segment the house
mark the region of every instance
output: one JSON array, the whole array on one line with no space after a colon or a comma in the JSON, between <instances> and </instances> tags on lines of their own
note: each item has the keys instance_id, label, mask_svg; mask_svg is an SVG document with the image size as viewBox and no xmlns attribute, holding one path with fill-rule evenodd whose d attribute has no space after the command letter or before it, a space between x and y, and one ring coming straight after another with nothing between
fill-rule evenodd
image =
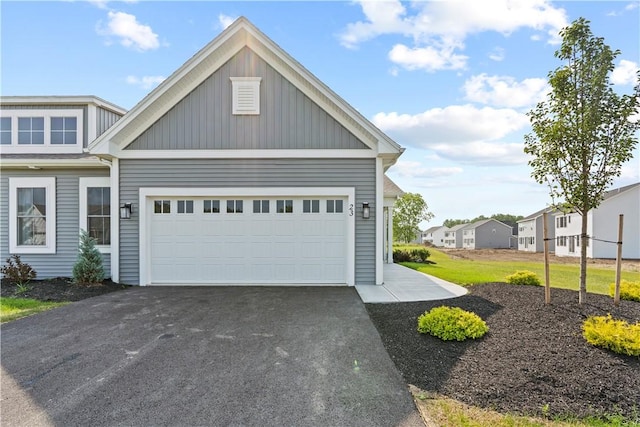
<instances>
[{"instance_id":1,"label":"house","mask_svg":"<svg viewBox=\"0 0 640 427\"><path fill-rule=\"evenodd\" d=\"M624 215L622 257L628 259L640 259L640 182L627 186L611 190L605 193L604 198L598 208L590 210L587 214L587 234L590 238L587 242L587 258L616 258L617 252L618 230L619 214ZM577 213L558 213L554 216L555 226L555 255L580 257L581 233L581 216Z\"/></svg>"},{"instance_id":2,"label":"house","mask_svg":"<svg viewBox=\"0 0 640 427\"><path fill-rule=\"evenodd\" d=\"M97 238L113 281L138 285L185 284L314 284L371 285L383 283L384 254L390 246L391 207L385 203L384 174L404 150L244 18L238 19L157 87L128 112L96 98L1 98L2 138L2 164L0 215L1 258L16 253L35 268L40 277L69 276L76 256L79 230L86 228ZM32 238L39 230L24 207L44 205L39 216L46 223L45 237Z\"/></svg>"},{"instance_id":3,"label":"house","mask_svg":"<svg viewBox=\"0 0 640 427\"><path fill-rule=\"evenodd\" d=\"M425 230L422 234L422 243L428 243L436 247L444 247L444 237L447 227L443 226L435 226Z\"/></svg>"},{"instance_id":4,"label":"house","mask_svg":"<svg viewBox=\"0 0 640 427\"><path fill-rule=\"evenodd\" d=\"M517 222L518 226L518 239L517 246L519 251L536 252L544 252L544 241L543 214L547 212L547 222L548 244L548 248L550 252L555 252L555 224L552 208L545 208L530 215Z\"/></svg>"},{"instance_id":5,"label":"house","mask_svg":"<svg viewBox=\"0 0 640 427\"><path fill-rule=\"evenodd\" d=\"M464 224L459 224L444 230L444 247L449 249L462 248L462 229L468 225L468 223L462 223Z\"/></svg>"},{"instance_id":6,"label":"house","mask_svg":"<svg viewBox=\"0 0 640 427\"><path fill-rule=\"evenodd\" d=\"M457 234L462 234L462 247L465 249L482 249L486 248L499 249L506 249L510 248L510 241L512 234L512 227L497 220L493 219L487 219L474 222L469 224L457 231Z\"/></svg>"}]
</instances>

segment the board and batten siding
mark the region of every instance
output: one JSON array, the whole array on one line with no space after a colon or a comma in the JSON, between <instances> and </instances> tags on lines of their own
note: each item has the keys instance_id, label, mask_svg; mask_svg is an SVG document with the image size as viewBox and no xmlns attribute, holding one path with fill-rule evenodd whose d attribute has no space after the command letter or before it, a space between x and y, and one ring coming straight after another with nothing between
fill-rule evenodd
<instances>
[{"instance_id":1,"label":"board and batten siding","mask_svg":"<svg viewBox=\"0 0 640 427\"><path fill-rule=\"evenodd\" d=\"M103 133L109 128L118 120L123 116L118 113L113 112L97 106L96 119L96 128L97 136L99 136Z\"/></svg>"},{"instance_id":2,"label":"board and batten siding","mask_svg":"<svg viewBox=\"0 0 640 427\"><path fill-rule=\"evenodd\" d=\"M355 284L375 284L375 255L376 251L375 228L376 209L375 184L375 159L220 159L140 160L120 159L120 203L133 202L133 212L130 219L120 221L120 283L139 284L139 188L144 187L209 187L214 188L251 187L355 187ZM361 208L363 202L370 202L371 218L363 220Z\"/></svg>"},{"instance_id":3,"label":"board and batten siding","mask_svg":"<svg viewBox=\"0 0 640 427\"><path fill-rule=\"evenodd\" d=\"M37 273L37 279L57 277L71 277L73 266L77 259L79 238L79 177L104 177L109 176L109 168L97 168L95 169L73 169L69 170L57 169L45 169L37 171L25 170L3 170L0 179L0 259L3 263L10 256L9 249L9 178L44 177L56 177L56 254L19 254L22 261L30 264ZM103 265L106 277L110 277L110 254L103 254Z\"/></svg>"},{"instance_id":4,"label":"board and batten siding","mask_svg":"<svg viewBox=\"0 0 640 427\"><path fill-rule=\"evenodd\" d=\"M250 49L245 47L138 137L128 146L127 150L226 149L370 149ZM260 115L232 115L232 92L231 77L261 77L260 90Z\"/></svg>"}]
</instances>

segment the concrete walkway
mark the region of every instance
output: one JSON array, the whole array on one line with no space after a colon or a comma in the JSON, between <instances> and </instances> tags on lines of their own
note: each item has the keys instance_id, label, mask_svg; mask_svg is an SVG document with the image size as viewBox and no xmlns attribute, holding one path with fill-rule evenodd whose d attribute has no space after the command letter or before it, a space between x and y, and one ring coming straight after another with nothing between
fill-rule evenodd
<instances>
[{"instance_id":1,"label":"concrete walkway","mask_svg":"<svg viewBox=\"0 0 640 427\"><path fill-rule=\"evenodd\" d=\"M374 285L357 285L356 288L361 298L364 303L381 303L427 301L445 299L461 296L467 293L467 289L463 287L403 266L398 264L384 264L384 284L376 286Z\"/></svg>"}]
</instances>

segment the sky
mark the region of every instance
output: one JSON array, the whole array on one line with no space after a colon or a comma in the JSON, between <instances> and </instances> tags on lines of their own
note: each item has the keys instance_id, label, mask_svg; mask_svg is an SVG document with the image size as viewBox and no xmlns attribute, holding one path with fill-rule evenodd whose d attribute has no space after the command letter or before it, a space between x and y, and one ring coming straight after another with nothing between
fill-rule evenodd
<instances>
[{"instance_id":1,"label":"sky","mask_svg":"<svg viewBox=\"0 0 640 427\"><path fill-rule=\"evenodd\" d=\"M555 2L543 0L423 1L222 2L204 1L0 1L0 95L96 95L128 110L237 18L243 15L277 44L388 135L407 150L387 173L405 192L420 193L435 216L424 228L441 224L447 218L469 219L500 213L526 216L551 204L547 187L534 182L523 149L524 135L531 132L527 112L546 96L548 73L563 64L553 54L559 47L559 31L581 16L590 21L592 33L620 52L610 79L618 93L631 93L640 61L640 1L581 1ZM640 153L637 148L613 188L640 181Z\"/></svg>"}]
</instances>

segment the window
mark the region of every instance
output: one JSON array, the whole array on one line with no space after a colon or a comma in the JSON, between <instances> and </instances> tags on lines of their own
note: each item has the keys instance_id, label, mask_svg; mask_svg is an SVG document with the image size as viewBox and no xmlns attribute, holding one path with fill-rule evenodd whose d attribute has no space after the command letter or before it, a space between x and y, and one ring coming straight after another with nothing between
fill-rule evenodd
<instances>
[{"instance_id":1,"label":"window","mask_svg":"<svg viewBox=\"0 0 640 427\"><path fill-rule=\"evenodd\" d=\"M218 200L204 200L203 207L203 213L220 213L220 201Z\"/></svg>"},{"instance_id":2,"label":"window","mask_svg":"<svg viewBox=\"0 0 640 427\"><path fill-rule=\"evenodd\" d=\"M269 213L269 200L253 200L253 213Z\"/></svg>"},{"instance_id":3,"label":"window","mask_svg":"<svg viewBox=\"0 0 640 427\"><path fill-rule=\"evenodd\" d=\"M243 213L243 200L227 200L227 213Z\"/></svg>"},{"instance_id":4,"label":"window","mask_svg":"<svg viewBox=\"0 0 640 427\"><path fill-rule=\"evenodd\" d=\"M86 230L92 238L93 236L97 241L97 248L102 253L110 253L110 248L111 224L110 181L108 177L96 177L82 178L79 179L79 229Z\"/></svg>"},{"instance_id":5,"label":"window","mask_svg":"<svg viewBox=\"0 0 640 427\"><path fill-rule=\"evenodd\" d=\"M178 200L177 203L177 213L180 214L191 214L194 212L193 208L194 204L193 200Z\"/></svg>"},{"instance_id":6,"label":"window","mask_svg":"<svg viewBox=\"0 0 640 427\"><path fill-rule=\"evenodd\" d=\"M11 143L12 128L11 117L2 117L0 120L0 145L10 145Z\"/></svg>"},{"instance_id":7,"label":"window","mask_svg":"<svg viewBox=\"0 0 640 427\"><path fill-rule=\"evenodd\" d=\"M260 87L261 77L231 77L232 85L232 114L237 115L260 115Z\"/></svg>"},{"instance_id":8,"label":"window","mask_svg":"<svg viewBox=\"0 0 640 427\"><path fill-rule=\"evenodd\" d=\"M18 120L18 144L23 145L27 144L32 145L44 145L44 117L20 117Z\"/></svg>"},{"instance_id":9,"label":"window","mask_svg":"<svg viewBox=\"0 0 640 427\"><path fill-rule=\"evenodd\" d=\"M557 227L560 228L566 228L568 223L570 223L570 217L568 216L562 216L557 218Z\"/></svg>"},{"instance_id":10,"label":"window","mask_svg":"<svg viewBox=\"0 0 640 427\"><path fill-rule=\"evenodd\" d=\"M293 200L277 200L277 205L276 212L279 213L292 213L293 211Z\"/></svg>"},{"instance_id":11,"label":"window","mask_svg":"<svg viewBox=\"0 0 640 427\"><path fill-rule=\"evenodd\" d=\"M11 253L56 253L56 216L55 177L48 178L9 178L9 248Z\"/></svg>"},{"instance_id":12,"label":"window","mask_svg":"<svg viewBox=\"0 0 640 427\"><path fill-rule=\"evenodd\" d=\"M556 245L560 247L564 247L567 246L567 240L566 236L558 236L556 239Z\"/></svg>"},{"instance_id":13,"label":"window","mask_svg":"<svg viewBox=\"0 0 640 427\"><path fill-rule=\"evenodd\" d=\"M157 214L169 214L171 210L171 204L170 200L154 200L154 213Z\"/></svg>"},{"instance_id":14,"label":"window","mask_svg":"<svg viewBox=\"0 0 640 427\"><path fill-rule=\"evenodd\" d=\"M320 201L318 200L303 200L303 213L319 213L319 207Z\"/></svg>"},{"instance_id":15,"label":"window","mask_svg":"<svg viewBox=\"0 0 640 427\"><path fill-rule=\"evenodd\" d=\"M51 117L51 144L77 144L77 117Z\"/></svg>"},{"instance_id":16,"label":"window","mask_svg":"<svg viewBox=\"0 0 640 427\"><path fill-rule=\"evenodd\" d=\"M341 200L327 200L327 213L342 213L343 211L343 201Z\"/></svg>"}]
</instances>

